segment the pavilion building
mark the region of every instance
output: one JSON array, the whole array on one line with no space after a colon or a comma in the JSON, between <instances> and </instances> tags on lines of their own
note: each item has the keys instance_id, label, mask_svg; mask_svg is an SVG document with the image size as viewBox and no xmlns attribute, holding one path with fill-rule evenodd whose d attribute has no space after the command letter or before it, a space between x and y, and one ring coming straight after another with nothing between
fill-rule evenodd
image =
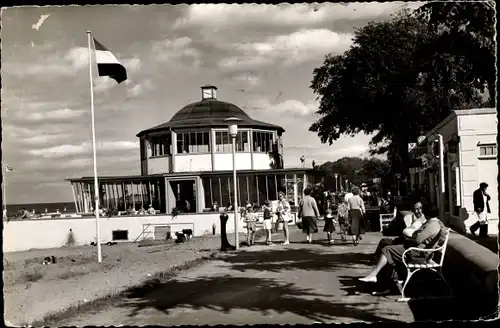
<instances>
[{"instance_id":1,"label":"pavilion building","mask_svg":"<svg viewBox=\"0 0 500 328\"><path fill-rule=\"evenodd\" d=\"M151 204L161 214L171 214L175 208L182 213L201 213L210 211L214 203L224 207L233 203L233 176L232 143L226 119L235 118L239 120L236 141L236 159L238 202L242 206L248 201L262 205L265 200L277 200L279 190L284 192L291 204L297 204L300 195L307 184L310 170L305 168L285 169L283 161L283 146L282 137L284 129L280 126L253 119L240 108L233 104L218 100L216 86L206 85L201 88L201 100L187 105L178 111L169 121L140 132L136 135L140 140L141 176L99 176L100 198L101 206L124 211L131 206L138 210L142 205L146 209ZM75 204L78 213L91 213L93 208L94 190L94 177L85 177L77 179L69 179L75 196Z\"/></svg>"}]
</instances>

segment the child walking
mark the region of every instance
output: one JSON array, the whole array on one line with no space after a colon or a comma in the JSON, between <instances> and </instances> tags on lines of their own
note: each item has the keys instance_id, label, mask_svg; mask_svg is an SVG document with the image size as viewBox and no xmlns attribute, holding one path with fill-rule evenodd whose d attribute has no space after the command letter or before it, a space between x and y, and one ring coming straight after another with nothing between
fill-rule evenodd
<instances>
[{"instance_id":1,"label":"child walking","mask_svg":"<svg viewBox=\"0 0 500 328\"><path fill-rule=\"evenodd\" d=\"M349 230L349 226L348 211L349 210L347 202L342 198L342 202L338 205L337 210L337 217L339 225L340 233L342 242L346 242L347 238L347 234Z\"/></svg>"},{"instance_id":2,"label":"child walking","mask_svg":"<svg viewBox=\"0 0 500 328\"><path fill-rule=\"evenodd\" d=\"M323 231L327 233L327 239L330 245L334 243L333 234L335 231L335 221L332 213L332 209L328 207L325 217L324 221L325 221L324 229Z\"/></svg>"},{"instance_id":3,"label":"child walking","mask_svg":"<svg viewBox=\"0 0 500 328\"><path fill-rule=\"evenodd\" d=\"M252 208L251 204L248 204L245 211L245 220L247 228L247 244L250 246L254 245L255 241L256 223L257 219L255 214Z\"/></svg>"},{"instance_id":4,"label":"child walking","mask_svg":"<svg viewBox=\"0 0 500 328\"><path fill-rule=\"evenodd\" d=\"M263 207L263 226L266 232L266 244L270 246L274 245L271 240L272 238L272 219L271 204L269 200L266 200Z\"/></svg>"}]
</instances>

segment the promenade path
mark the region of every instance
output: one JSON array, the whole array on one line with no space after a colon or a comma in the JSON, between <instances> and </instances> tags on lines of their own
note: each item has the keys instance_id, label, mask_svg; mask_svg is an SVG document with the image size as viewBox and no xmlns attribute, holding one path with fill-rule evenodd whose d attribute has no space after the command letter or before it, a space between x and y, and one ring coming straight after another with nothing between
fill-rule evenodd
<instances>
[{"instance_id":1,"label":"promenade path","mask_svg":"<svg viewBox=\"0 0 500 328\"><path fill-rule=\"evenodd\" d=\"M360 245L342 244L338 239L336 245L328 246L324 239L324 233L317 234L318 241L312 245L301 243L305 236L293 226L291 236L291 244L287 246L278 245L271 247L262 244L250 247L242 247L240 251L224 254L205 266L182 273L173 279L147 288L138 289L126 297L114 302L57 322L58 326L111 325L168 325L191 324L311 324L315 322L334 323L367 322L414 322L414 316L408 304L396 302L398 296L375 297L357 279L370 271L369 259L381 237L380 233L367 233ZM275 234L275 240L283 239L279 234Z\"/></svg>"}]
</instances>

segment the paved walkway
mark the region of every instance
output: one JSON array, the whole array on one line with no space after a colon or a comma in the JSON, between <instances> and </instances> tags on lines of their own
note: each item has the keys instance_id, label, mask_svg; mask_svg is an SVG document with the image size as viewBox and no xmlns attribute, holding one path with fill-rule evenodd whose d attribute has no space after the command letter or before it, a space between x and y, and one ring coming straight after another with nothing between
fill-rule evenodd
<instances>
[{"instance_id":1,"label":"paved walkway","mask_svg":"<svg viewBox=\"0 0 500 328\"><path fill-rule=\"evenodd\" d=\"M311 245L301 243L305 236L297 228L292 228L291 245L270 247L263 245L242 248L239 252L225 254L218 259L200 268L185 272L171 280L148 289L139 289L122 299L105 308L97 308L91 313L81 313L76 317L57 322L59 326L110 325L168 325L191 324L311 324L315 322L329 322L336 323L388 321L393 322L413 322L414 316L408 304L396 302L398 296L374 297L356 279L368 273L371 267L369 259L381 236L377 233L368 233L358 246L340 244L329 246L323 242L324 233L316 234L319 241Z\"/></svg>"}]
</instances>

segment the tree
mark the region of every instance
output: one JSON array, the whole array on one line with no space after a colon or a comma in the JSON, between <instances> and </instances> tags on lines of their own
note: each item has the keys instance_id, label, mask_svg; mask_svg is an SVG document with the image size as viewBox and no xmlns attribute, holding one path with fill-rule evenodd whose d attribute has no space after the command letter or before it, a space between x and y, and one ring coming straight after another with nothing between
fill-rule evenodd
<instances>
[{"instance_id":1,"label":"tree","mask_svg":"<svg viewBox=\"0 0 500 328\"><path fill-rule=\"evenodd\" d=\"M431 45L436 45L443 37L429 28L429 22L404 10L391 20L386 22L372 23L356 31L352 47L342 55L327 55L322 66L315 69L311 87L318 96L320 118L310 126L310 131L317 133L323 143L329 142L331 144L343 134L352 136L362 132L366 134L376 133L370 142L371 154L387 154L393 170L402 174L403 178L408 174L409 161L407 146L409 142L413 142L423 133L431 129L448 115L452 110L483 106L477 83L469 79L462 80L469 70L470 66L457 67L451 72L441 69L443 67L453 67L466 61L450 53L441 57L439 51L430 52Z\"/></svg>"},{"instance_id":2,"label":"tree","mask_svg":"<svg viewBox=\"0 0 500 328\"><path fill-rule=\"evenodd\" d=\"M437 53L455 58L459 61L456 65L447 65L446 61L437 62L435 68L442 73L449 72L464 80L472 82L476 88L482 91L488 90L487 106L495 108L496 80L495 57L495 13L494 2L449 2L431 2L424 5L416 11L416 16L425 22L432 33L439 34L436 39L421 51L422 58L430 58Z\"/></svg>"},{"instance_id":3,"label":"tree","mask_svg":"<svg viewBox=\"0 0 500 328\"><path fill-rule=\"evenodd\" d=\"M327 162L321 165L316 166L313 171L317 178L322 178L324 188L331 190L335 190L335 173L356 185L360 185L362 182L366 182L374 178L385 178L390 175L391 169L388 162L376 158L364 159L356 157L344 157L334 162Z\"/></svg>"}]
</instances>

